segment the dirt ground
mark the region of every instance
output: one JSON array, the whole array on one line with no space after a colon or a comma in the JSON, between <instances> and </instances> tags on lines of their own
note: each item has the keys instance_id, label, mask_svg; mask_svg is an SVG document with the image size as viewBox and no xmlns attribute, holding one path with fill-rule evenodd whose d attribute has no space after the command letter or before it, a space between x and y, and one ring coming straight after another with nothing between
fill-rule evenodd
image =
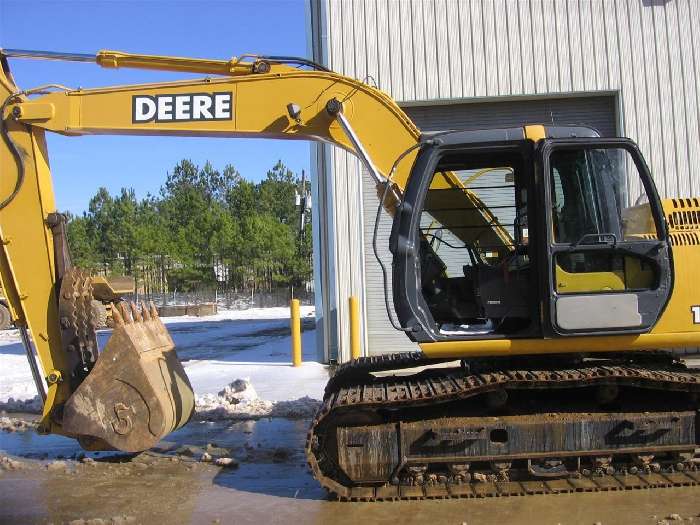
<instances>
[{"instance_id":1,"label":"dirt ground","mask_svg":"<svg viewBox=\"0 0 700 525\"><path fill-rule=\"evenodd\" d=\"M494 523L525 524L644 524L700 522L700 489L691 487L591 494L572 494L480 499L369 503L346 503L330 501L311 476L304 459L303 446L308 420L267 419L233 423L192 423L174 434L157 449L137 456L90 454L85 459L73 440L54 436L40 436L20 425L16 432L0 431L0 524L71 523L75 525L124 524L299 523L353 523L490 524ZM215 460L219 457L235 458L235 464L224 467L200 461L205 452Z\"/></svg>"}]
</instances>

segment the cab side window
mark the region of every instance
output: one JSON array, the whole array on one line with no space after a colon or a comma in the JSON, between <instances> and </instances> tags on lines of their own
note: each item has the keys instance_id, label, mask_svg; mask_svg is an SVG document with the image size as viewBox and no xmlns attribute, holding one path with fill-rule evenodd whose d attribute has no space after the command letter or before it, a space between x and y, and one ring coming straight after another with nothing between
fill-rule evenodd
<instances>
[{"instance_id":1,"label":"cab side window","mask_svg":"<svg viewBox=\"0 0 700 525\"><path fill-rule=\"evenodd\" d=\"M637 201L643 201L646 194L635 165L628 151L622 148L567 148L553 151L550 157L550 185L552 208L552 238L555 245L570 245L570 250L555 254L555 271L556 291L561 294L620 291L655 288L657 281L656 273L641 258L628 254L615 253L613 249L616 244L627 241L659 239L649 202L630 206L628 195L631 189L641 196ZM606 244L611 248L607 251L593 248L604 248Z\"/></svg>"}]
</instances>

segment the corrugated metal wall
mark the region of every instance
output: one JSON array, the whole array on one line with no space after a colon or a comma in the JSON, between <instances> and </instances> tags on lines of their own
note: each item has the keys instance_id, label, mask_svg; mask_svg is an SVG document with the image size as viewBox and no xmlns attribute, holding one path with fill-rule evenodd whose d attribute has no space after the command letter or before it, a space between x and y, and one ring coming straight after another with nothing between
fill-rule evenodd
<instances>
[{"instance_id":1,"label":"corrugated metal wall","mask_svg":"<svg viewBox=\"0 0 700 525\"><path fill-rule=\"evenodd\" d=\"M324 12L327 41L327 64L335 71L373 82L401 102L413 104L423 101L462 102L466 99L588 93L617 93L619 103L619 132L637 142L648 160L662 196L686 196L700 193L700 175L697 169L700 152L700 103L697 85L700 77L700 2L689 0L426 0L311 0L313 8ZM347 228L338 231L360 230L362 214L351 197L360 174L358 162L341 151L332 151L334 186L345 199L337 204L336 217L348 217ZM355 274L363 259L362 243L348 233L350 245L337 261L340 278L339 283L339 306L347 298L343 294L361 294L362 279ZM339 326L344 323L339 307Z\"/></svg>"}]
</instances>

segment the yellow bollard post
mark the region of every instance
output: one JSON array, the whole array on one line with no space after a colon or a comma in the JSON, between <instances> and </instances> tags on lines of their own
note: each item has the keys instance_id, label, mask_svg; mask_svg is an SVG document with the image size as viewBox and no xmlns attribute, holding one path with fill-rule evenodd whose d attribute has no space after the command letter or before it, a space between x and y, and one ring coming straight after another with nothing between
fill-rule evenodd
<instances>
[{"instance_id":1,"label":"yellow bollard post","mask_svg":"<svg viewBox=\"0 0 700 525\"><path fill-rule=\"evenodd\" d=\"M359 302L356 296L350 296L349 301L350 329L350 337L351 359L359 359L361 351L360 338L360 317Z\"/></svg>"},{"instance_id":2,"label":"yellow bollard post","mask_svg":"<svg viewBox=\"0 0 700 525\"><path fill-rule=\"evenodd\" d=\"M301 342L301 331L300 308L300 303L298 299L291 299L290 312L292 351L292 363L294 367L298 367L302 365Z\"/></svg>"}]
</instances>

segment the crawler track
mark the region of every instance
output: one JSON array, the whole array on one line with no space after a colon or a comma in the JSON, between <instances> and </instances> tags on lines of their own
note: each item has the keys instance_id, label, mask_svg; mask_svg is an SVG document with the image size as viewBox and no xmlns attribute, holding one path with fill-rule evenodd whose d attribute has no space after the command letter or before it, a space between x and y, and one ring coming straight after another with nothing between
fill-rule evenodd
<instances>
[{"instance_id":1,"label":"crawler track","mask_svg":"<svg viewBox=\"0 0 700 525\"><path fill-rule=\"evenodd\" d=\"M324 399L308 434L306 452L313 474L326 489L341 500L382 500L463 497L484 497L610 490L622 490L695 485L700 483L700 471L696 469L695 442L696 399L700 394L700 374L666 358L641 359L635 362L624 356L615 359L560 362L553 360L554 365L528 368L494 360L477 362L465 367L437 368L406 376L375 377L373 373L416 367L431 363L418 353L363 359L340 367L326 389ZM455 417L466 415L452 413L468 403L479 408L490 392L508 392L511 399L549 398L556 408L557 399L565 396L590 397L590 392L603 388L622 389L636 395L651 395L663 409L652 415L655 420L681 421L676 428L670 423L662 430L684 436L676 442L640 442L639 446L622 446L618 448L572 450L566 453L542 453L509 457L474 457L473 465L502 460L509 462L497 475L473 469L465 476L430 474L435 467L437 472L450 459L443 454L438 461L425 455L420 468L415 467L417 459L401 450L398 468L388 464L382 479L354 482L340 466L339 451L344 428L396 429L399 442L406 438L405 429L411 425L440 430L444 425L453 424L445 432L473 432L455 427ZM534 475L529 462L541 462L550 456L563 458L576 468L568 468L560 475L546 473ZM615 416L626 424L646 411L623 404L608 412L598 408L596 418ZM529 424L547 426L547 418L563 415L551 409L524 413L516 406L509 413L511 418L526 414ZM466 414L468 422L497 420L487 411ZM455 462L473 462L463 454ZM635 458L644 458L647 463L634 463Z\"/></svg>"}]
</instances>

